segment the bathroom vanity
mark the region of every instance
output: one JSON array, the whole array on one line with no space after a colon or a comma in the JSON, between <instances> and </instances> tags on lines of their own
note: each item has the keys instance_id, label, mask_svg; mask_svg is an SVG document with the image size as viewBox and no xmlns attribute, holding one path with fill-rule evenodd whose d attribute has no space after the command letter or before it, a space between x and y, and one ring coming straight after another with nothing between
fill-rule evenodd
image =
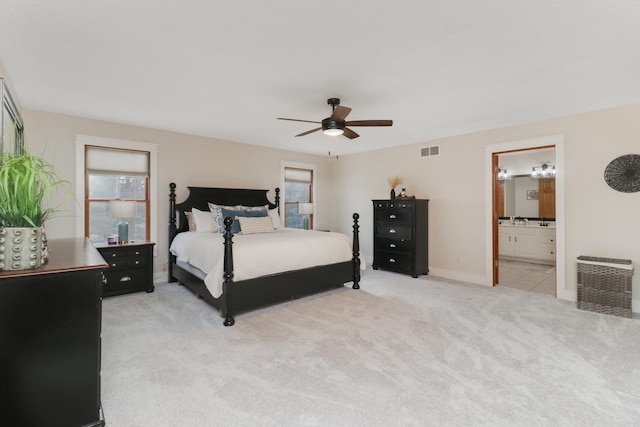
<instances>
[{"instance_id":1,"label":"bathroom vanity","mask_svg":"<svg viewBox=\"0 0 640 427\"><path fill-rule=\"evenodd\" d=\"M555 264L556 254L556 235L555 222L551 221L545 222L532 220L526 223L519 221L514 224L507 220L500 220L498 236L499 256L504 259L515 260L545 264Z\"/></svg>"}]
</instances>

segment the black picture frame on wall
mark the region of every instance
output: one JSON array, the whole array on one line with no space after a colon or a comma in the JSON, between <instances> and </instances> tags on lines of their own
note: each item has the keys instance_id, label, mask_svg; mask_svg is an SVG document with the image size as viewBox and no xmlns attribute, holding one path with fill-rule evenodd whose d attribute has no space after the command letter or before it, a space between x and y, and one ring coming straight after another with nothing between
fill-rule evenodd
<instances>
[{"instance_id":1,"label":"black picture frame on wall","mask_svg":"<svg viewBox=\"0 0 640 427\"><path fill-rule=\"evenodd\" d=\"M12 97L5 79L0 76L0 96L1 100L0 105L0 153L22 153L24 150L24 126L22 118Z\"/></svg>"}]
</instances>

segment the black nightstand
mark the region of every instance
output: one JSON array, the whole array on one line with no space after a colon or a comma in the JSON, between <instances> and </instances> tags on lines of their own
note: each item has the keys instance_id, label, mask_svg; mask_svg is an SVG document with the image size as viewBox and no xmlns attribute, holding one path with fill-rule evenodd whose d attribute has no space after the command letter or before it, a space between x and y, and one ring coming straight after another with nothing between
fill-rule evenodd
<instances>
[{"instance_id":1,"label":"black nightstand","mask_svg":"<svg viewBox=\"0 0 640 427\"><path fill-rule=\"evenodd\" d=\"M104 273L106 281L103 287L103 297L107 297L117 295L141 291L153 292L155 288L153 284L153 248L155 244L150 242L141 242L119 245L96 245L97 249L109 265L109 268Z\"/></svg>"}]
</instances>

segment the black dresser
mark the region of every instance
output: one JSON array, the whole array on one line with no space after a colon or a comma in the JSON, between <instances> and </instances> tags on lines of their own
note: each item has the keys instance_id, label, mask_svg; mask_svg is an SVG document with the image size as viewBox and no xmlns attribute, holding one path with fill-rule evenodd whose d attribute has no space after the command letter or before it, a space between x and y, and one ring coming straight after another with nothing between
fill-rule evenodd
<instances>
[{"instance_id":1,"label":"black dresser","mask_svg":"<svg viewBox=\"0 0 640 427\"><path fill-rule=\"evenodd\" d=\"M374 216L374 254L373 267L376 271L378 268L412 275L414 279L423 274L428 275L428 200L422 199L415 199L403 200L397 199L395 200L373 200Z\"/></svg>"},{"instance_id":2,"label":"black dresser","mask_svg":"<svg viewBox=\"0 0 640 427\"><path fill-rule=\"evenodd\" d=\"M0 425L16 427L23 426L72 427L105 425L100 403L102 272L108 267L103 258L86 238L49 240L50 254L48 263L37 269L0 272L0 362L3 396L0 400Z\"/></svg>"},{"instance_id":3,"label":"black dresser","mask_svg":"<svg viewBox=\"0 0 640 427\"><path fill-rule=\"evenodd\" d=\"M141 242L117 245L95 245L109 265L109 269L104 273L106 279L103 290L103 296L106 297L140 291L153 292L155 288L153 282L153 251L154 243L150 242Z\"/></svg>"}]
</instances>

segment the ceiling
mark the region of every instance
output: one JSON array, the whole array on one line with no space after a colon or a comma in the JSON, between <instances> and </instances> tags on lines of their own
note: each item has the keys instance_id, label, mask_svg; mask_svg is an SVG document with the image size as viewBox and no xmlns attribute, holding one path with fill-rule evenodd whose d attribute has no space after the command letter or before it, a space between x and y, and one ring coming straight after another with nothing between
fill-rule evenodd
<instances>
[{"instance_id":1,"label":"ceiling","mask_svg":"<svg viewBox=\"0 0 640 427\"><path fill-rule=\"evenodd\" d=\"M316 154L349 154L565 115L640 102L640 1L566 0L525 1L499 0L405 0L398 2L378 0L273 1L157 0L2 0L0 7L0 56L22 107ZM393 119L393 127L355 128L361 138L329 137L317 132L297 139L294 135L318 126L312 124L275 120L278 116L319 121L331 114L326 99L340 97L343 105L353 109L347 120Z\"/></svg>"}]
</instances>

